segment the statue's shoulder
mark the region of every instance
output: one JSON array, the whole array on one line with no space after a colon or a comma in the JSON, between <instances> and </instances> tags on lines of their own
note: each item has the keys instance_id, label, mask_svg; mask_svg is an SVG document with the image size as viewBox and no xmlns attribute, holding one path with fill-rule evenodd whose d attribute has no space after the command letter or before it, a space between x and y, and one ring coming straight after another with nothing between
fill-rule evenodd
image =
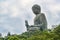
<instances>
[{"instance_id":1,"label":"statue's shoulder","mask_svg":"<svg viewBox=\"0 0 60 40\"><path fill-rule=\"evenodd\" d=\"M42 15L40 16L45 17L45 14L43 13L40 14Z\"/></svg>"},{"instance_id":2,"label":"statue's shoulder","mask_svg":"<svg viewBox=\"0 0 60 40\"><path fill-rule=\"evenodd\" d=\"M43 13L41 13L36 16L38 17L45 17L45 14Z\"/></svg>"},{"instance_id":3,"label":"statue's shoulder","mask_svg":"<svg viewBox=\"0 0 60 40\"><path fill-rule=\"evenodd\" d=\"M45 14L43 13L40 14L43 16L45 16Z\"/></svg>"}]
</instances>

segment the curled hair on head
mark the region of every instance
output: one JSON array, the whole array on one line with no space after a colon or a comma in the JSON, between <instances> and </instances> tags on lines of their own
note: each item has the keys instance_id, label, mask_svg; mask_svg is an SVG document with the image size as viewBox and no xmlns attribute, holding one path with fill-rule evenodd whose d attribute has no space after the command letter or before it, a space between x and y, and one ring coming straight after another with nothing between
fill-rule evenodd
<instances>
[{"instance_id":1,"label":"curled hair on head","mask_svg":"<svg viewBox=\"0 0 60 40\"><path fill-rule=\"evenodd\" d=\"M41 7L37 4L36 4L32 6L32 9L37 8L41 11Z\"/></svg>"},{"instance_id":2,"label":"curled hair on head","mask_svg":"<svg viewBox=\"0 0 60 40\"><path fill-rule=\"evenodd\" d=\"M41 7L38 5L36 4L32 6L32 9L33 13L37 15L37 14L41 13Z\"/></svg>"}]
</instances>

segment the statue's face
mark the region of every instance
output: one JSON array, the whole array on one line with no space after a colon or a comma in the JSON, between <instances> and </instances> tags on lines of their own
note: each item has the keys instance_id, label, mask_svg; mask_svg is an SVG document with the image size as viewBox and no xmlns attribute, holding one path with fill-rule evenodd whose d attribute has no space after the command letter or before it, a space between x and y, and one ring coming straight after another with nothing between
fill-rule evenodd
<instances>
[{"instance_id":1,"label":"statue's face","mask_svg":"<svg viewBox=\"0 0 60 40\"><path fill-rule=\"evenodd\" d=\"M33 11L36 15L40 13L41 11L41 9L39 5L34 5L32 8Z\"/></svg>"}]
</instances>

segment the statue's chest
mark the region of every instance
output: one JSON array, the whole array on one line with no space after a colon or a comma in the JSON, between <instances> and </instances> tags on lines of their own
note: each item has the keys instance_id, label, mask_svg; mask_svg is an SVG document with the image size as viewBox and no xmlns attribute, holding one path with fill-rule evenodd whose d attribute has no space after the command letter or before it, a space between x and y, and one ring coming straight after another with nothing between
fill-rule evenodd
<instances>
[{"instance_id":1,"label":"statue's chest","mask_svg":"<svg viewBox=\"0 0 60 40\"><path fill-rule=\"evenodd\" d=\"M39 21L40 19L38 15L36 18L35 16L35 21Z\"/></svg>"},{"instance_id":2,"label":"statue's chest","mask_svg":"<svg viewBox=\"0 0 60 40\"><path fill-rule=\"evenodd\" d=\"M34 22L36 24L41 24L41 19L40 15L39 15L35 17Z\"/></svg>"}]
</instances>

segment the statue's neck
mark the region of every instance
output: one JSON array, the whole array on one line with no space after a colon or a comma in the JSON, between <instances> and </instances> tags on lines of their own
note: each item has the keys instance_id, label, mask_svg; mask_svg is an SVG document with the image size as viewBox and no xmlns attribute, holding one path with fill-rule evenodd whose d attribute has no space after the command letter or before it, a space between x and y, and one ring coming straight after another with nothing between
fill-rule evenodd
<instances>
[{"instance_id":1,"label":"statue's neck","mask_svg":"<svg viewBox=\"0 0 60 40\"><path fill-rule=\"evenodd\" d=\"M42 13L37 13L36 16L40 14Z\"/></svg>"}]
</instances>

